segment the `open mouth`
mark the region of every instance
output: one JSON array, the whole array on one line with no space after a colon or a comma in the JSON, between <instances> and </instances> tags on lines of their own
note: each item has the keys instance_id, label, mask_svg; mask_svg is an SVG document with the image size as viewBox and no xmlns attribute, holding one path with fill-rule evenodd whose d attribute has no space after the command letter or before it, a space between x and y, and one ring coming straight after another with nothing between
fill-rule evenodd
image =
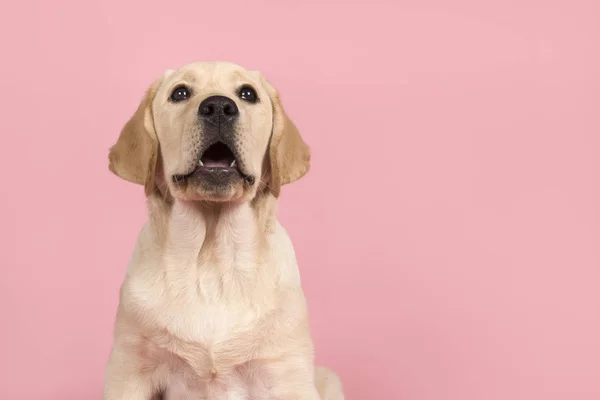
<instances>
[{"instance_id":1,"label":"open mouth","mask_svg":"<svg viewBox=\"0 0 600 400\"><path fill-rule=\"evenodd\" d=\"M221 142L217 142L206 149L198 161L197 165L191 172L184 174L173 175L173 181L177 184L182 183L193 176L202 179L206 179L222 181L224 179L229 179L235 175L242 176L247 182L249 178L241 173L238 167L235 155L227 145ZM254 179L250 177L253 183Z\"/></svg>"},{"instance_id":2,"label":"open mouth","mask_svg":"<svg viewBox=\"0 0 600 400\"><path fill-rule=\"evenodd\" d=\"M199 167L203 167L209 169L227 169L236 167L236 160L234 155L227 145L221 142L217 142L209 147L202 155L199 161Z\"/></svg>"}]
</instances>

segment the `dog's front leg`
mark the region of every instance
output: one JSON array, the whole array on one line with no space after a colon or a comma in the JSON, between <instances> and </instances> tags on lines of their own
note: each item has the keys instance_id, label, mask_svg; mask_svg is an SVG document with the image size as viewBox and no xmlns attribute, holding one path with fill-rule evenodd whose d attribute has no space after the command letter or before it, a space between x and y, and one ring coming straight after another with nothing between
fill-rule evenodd
<instances>
[{"instance_id":1,"label":"dog's front leg","mask_svg":"<svg viewBox=\"0 0 600 400\"><path fill-rule=\"evenodd\" d=\"M132 354L116 347L112 350L106 370L104 387L103 400L154 400L158 394L158 389L153 381L152 371L145 368L140 363L140 359Z\"/></svg>"}]
</instances>

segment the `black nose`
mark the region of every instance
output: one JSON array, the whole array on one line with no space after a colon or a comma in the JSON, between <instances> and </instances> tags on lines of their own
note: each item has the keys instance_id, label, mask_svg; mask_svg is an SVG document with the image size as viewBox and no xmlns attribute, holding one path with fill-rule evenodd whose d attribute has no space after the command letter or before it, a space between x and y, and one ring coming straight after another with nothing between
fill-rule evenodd
<instances>
[{"instance_id":1,"label":"black nose","mask_svg":"<svg viewBox=\"0 0 600 400\"><path fill-rule=\"evenodd\" d=\"M237 105L232 99L224 96L211 96L202 101L199 107L198 114L199 112L200 117L213 123L225 123L233 120L238 116L239 112Z\"/></svg>"}]
</instances>

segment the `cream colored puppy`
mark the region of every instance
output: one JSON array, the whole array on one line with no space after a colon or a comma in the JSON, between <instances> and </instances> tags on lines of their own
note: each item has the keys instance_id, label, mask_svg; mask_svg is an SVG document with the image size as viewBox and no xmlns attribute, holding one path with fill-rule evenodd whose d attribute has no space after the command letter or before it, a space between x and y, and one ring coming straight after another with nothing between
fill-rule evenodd
<instances>
[{"instance_id":1,"label":"cream colored puppy","mask_svg":"<svg viewBox=\"0 0 600 400\"><path fill-rule=\"evenodd\" d=\"M190 64L174 71L168 71L151 85L138 109L125 126L109 155L110 169L122 179L144 185L147 198L149 219L140 232L121 290L115 326L114 345L107 367L104 394L104 400L194 399L219 400L343 400L341 383L334 372L313 366L313 350L306 307L292 243L275 216L281 186L301 178L309 169L310 150L282 108L277 92L260 74L230 63L204 62Z\"/></svg>"}]
</instances>

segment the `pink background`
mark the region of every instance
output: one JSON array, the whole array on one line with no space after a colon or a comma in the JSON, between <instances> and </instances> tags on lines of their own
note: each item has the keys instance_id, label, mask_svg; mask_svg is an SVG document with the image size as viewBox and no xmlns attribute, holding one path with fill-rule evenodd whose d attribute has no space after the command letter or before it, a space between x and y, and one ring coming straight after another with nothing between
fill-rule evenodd
<instances>
[{"instance_id":1,"label":"pink background","mask_svg":"<svg viewBox=\"0 0 600 400\"><path fill-rule=\"evenodd\" d=\"M341 373L349 400L596 400L600 398L600 8L598 0L338 1L57 1L3 2L0 11L2 143L0 201L1 236L0 275L0 399L23 400L56 399L100 399L104 367L110 346L118 288L145 213L142 189L119 180L107 171L107 151L149 84L162 71L196 59L224 59L262 70L280 89L285 104L313 148L313 169L306 179L285 189L279 216L294 240L310 307L318 358Z\"/></svg>"}]
</instances>

